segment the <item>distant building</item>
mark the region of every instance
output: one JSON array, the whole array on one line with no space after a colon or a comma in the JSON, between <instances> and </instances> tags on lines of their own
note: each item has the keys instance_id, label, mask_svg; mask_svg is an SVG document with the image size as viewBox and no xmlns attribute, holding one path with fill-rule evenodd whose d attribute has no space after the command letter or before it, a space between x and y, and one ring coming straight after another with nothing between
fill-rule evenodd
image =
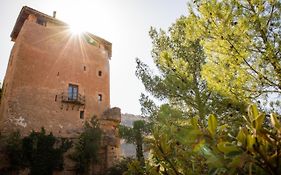
<instances>
[{"instance_id":1,"label":"distant building","mask_svg":"<svg viewBox=\"0 0 281 175\"><path fill-rule=\"evenodd\" d=\"M112 52L112 44L104 39L89 33L85 33L81 35L73 35L69 30L69 26L65 23L56 19L55 15L52 17L35 10L29 7L24 6L21 11L11 34L11 38L14 43L10 56L8 66L3 85L3 91L0 110L0 129L2 133L8 133L19 129L22 135L27 135L33 130L40 131L43 126L47 132L52 132L55 136L67 138L75 138L81 133L84 122L95 115L100 121L101 127L105 134L102 145L101 156L103 160L101 169L111 167L119 155L120 141L118 137L118 132L116 128L121 119L120 108L110 108L109 62Z\"/></svg>"}]
</instances>

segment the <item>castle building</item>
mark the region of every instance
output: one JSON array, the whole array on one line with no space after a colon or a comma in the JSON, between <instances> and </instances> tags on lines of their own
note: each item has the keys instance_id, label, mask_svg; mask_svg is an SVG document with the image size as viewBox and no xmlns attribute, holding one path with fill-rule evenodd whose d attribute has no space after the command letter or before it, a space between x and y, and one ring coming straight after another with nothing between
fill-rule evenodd
<instances>
[{"instance_id":1,"label":"castle building","mask_svg":"<svg viewBox=\"0 0 281 175\"><path fill-rule=\"evenodd\" d=\"M3 85L3 95L1 100L0 113L0 129L1 133L8 133L12 131L19 130L23 136L27 135L33 130L40 131L43 126L47 132L52 132L55 136L67 138L75 138L81 133L84 122L94 116L99 119L101 127L105 134L102 147L103 149L102 153L104 158L104 167L110 167L118 157L119 153L120 142L118 136L117 126L120 122L121 116L119 108L110 108L110 94L109 63L112 53L112 44L104 39L87 32L80 35L72 35L67 24L55 18L55 12L53 16L49 16L29 7L25 6L21 10L11 34L11 39L14 43L10 56L8 66Z\"/></svg>"}]
</instances>

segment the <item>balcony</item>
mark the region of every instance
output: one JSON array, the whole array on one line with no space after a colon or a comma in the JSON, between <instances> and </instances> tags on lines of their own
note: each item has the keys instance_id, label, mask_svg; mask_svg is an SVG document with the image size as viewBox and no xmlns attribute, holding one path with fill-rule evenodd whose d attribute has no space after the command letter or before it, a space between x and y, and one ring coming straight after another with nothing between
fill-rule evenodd
<instances>
[{"instance_id":1,"label":"balcony","mask_svg":"<svg viewBox=\"0 0 281 175\"><path fill-rule=\"evenodd\" d=\"M68 93L64 92L61 94L61 101L65 103L69 103L79 105L85 105L85 96L84 96L80 94L77 95L77 98L69 98Z\"/></svg>"}]
</instances>

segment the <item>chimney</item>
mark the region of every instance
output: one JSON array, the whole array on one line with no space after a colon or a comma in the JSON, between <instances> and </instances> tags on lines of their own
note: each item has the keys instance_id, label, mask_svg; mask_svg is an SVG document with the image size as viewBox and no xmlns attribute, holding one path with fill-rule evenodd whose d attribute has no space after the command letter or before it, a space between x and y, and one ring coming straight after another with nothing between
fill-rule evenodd
<instances>
[{"instance_id":1,"label":"chimney","mask_svg":"<svg viewBox=\"0 0 281 175\"><path fill-rule=\"evenodd\" d=\"M56 11L53 11L53 18L56 18Z\"/></svg>"}]
</instances>

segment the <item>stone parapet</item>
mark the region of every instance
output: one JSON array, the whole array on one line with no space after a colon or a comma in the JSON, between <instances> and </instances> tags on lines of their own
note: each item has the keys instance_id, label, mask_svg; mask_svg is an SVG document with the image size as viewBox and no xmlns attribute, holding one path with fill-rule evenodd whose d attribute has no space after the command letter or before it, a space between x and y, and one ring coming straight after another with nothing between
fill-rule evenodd
<instances>
[{"instance_id":1,"label":"stone parapet","mask_svg":"<svg viewBox=\"0 0 281 175\"><path fill-rule=\"evenodd\" d=\"M119 123L121 122L121 112L120 108L116 107L112 108L111 108L105 111L102 115L101 120L108 120L113 121Z\"/></svg>"}]
</instances>

